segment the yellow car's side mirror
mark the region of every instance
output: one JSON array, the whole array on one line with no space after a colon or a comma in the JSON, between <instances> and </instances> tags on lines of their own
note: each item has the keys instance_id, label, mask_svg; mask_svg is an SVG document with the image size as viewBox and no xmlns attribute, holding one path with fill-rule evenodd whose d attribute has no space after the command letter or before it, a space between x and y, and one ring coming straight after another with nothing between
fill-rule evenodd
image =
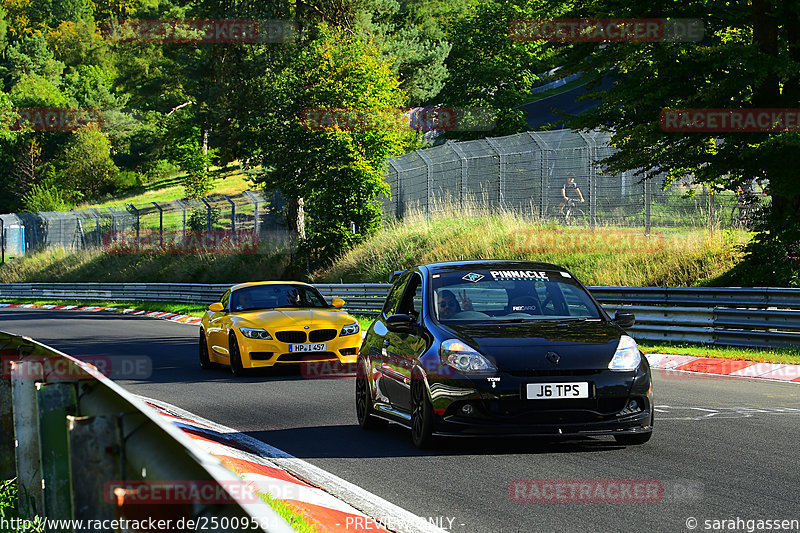
<instances>
[{"instance_id":1,"label":"yellow car's side mirror","mask_svg":"<svg viewBox=\"0 0 800 533\"><path fill-rule=\"evenodd\" d=\"M334 308L340 308L344 306L345 302L343 299L339 298L333 298L331 303Z\"/></svg>"},{"instance_id":2,"label":"yellow car's side mirror","mask_svg":"<svg viewBox=\"0 0 800 533\"><path fill-rule=\"evenodd\" d=\"M212 304L208 307L209 311L216 312L220 312L224 310L224 309L223 305L219 302L217 302Z\"/></svg>"}]
</instances>

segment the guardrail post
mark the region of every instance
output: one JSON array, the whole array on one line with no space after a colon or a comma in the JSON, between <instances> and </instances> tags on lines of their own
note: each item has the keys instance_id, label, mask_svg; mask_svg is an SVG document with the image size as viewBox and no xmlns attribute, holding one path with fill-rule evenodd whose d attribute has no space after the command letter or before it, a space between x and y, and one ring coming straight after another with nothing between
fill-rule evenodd
<instances>
[{"instance_id":1,"label":"guardrail post","mask_svg":"<svg viewBox=\"0 0 800 533\"><path fill-rule=\"evenodd\" d=\"M42 486L44 498L44 517L59 519L70 519L72 506L71 500L69 452L66 415L75 413L77 404L75 388L72 383L62 382L60 383L37 383L37 391L42 477Z\"/></svg>"},{"instance_id":2,"label":"guardrail post","mask_svg":"<svg viewBox=\"0 0 800 533\"><path fill-rule=\"evenodd\" d=\"M42 474L41 464L37 396L35 382L43 380L43 367L41 362L36 360L21 360L11 362L11 380L13 404L13 418L16 452L16 465L20 508L30 515L40 513L43 509Z\"/></svg>"},{"instance_id":3,"label":"guardrail post","mask_svg":"<svg viewBox=\"0 0 800 533\"><path fill-rule=\"evenodd\" d=\"M114 415L104 415L89 417L68 416L67 421L69 444L69 459L71 475L72 513L75 520L89 519L98 520L110 520L116 518L116 509L112 502L106 500L104 489L106 482L123 479L121 456L121 441L118 420Z\"/></svg>"},{"instance_id":4,"label":"guardrail post","mask_svg":"<svg viewBox=\"0 0 800 533\"><path fill-rule=\"evenodd\" d=\"M14 433L12 403L11 381L6 376L10 367L3 364L0 372L4 373L0 377L0 480L8 480L16 477Z\"/></svg>"}]
</instances>

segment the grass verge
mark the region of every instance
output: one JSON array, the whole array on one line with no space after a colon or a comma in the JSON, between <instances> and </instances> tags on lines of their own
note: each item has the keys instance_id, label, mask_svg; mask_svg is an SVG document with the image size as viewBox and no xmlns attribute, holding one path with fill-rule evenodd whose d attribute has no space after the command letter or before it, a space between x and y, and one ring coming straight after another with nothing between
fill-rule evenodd
<instances>
[{"instance_id":1,"label":"grass verge","mask_svg":"<svg viewBox=\"0 0 800 533\"><path fill-rule=\"evenodd\" d=\"M25 282L86 282L93 281L112 282L233 283L274 279L282 279L289 261L287 250L270 248L263 246L254 253L224 253L168 254L106 253L101 250L88 250L72 252L56 248L26 255L0 266L0 283Z\"/></svg>"},{"instance_id":2,"label":"grass verge","mask_svg":"<svg viewBox=\"0 0 800 533\"><path fill-rule=\"evenodd\" d=\"M284 502L274 498L268 494L256 490L259 497L274 509L278 515L282 517L297 533L318 533L320 530L313 525L306 517L306 516L295 508Z\"/></svg>"},{"instance_id":3,"label":"grass verge","mask_svg":"<svg viewBox=\"0 0 800 533\"><path fill-rule=\"evenodd\" d=\"M320 530L309 520L305 513L279 499L273 497L268 493L257 490L255 487L251 486L254 492L296 531L300 533L319 533ZM237 468L226 466L238 476L243 477L242 471Z\"/></svg>"},{"instance_id":4,"label":"grass verge","mask_svg":"<svg viewBox=\"0 0 800 533\"><path fill-rule=\"evenodd\" d=\"M134 309L148 311L162 311L196 317L201 317L207 309L206 305L177 302L131 302L109 301L73 300L48 300L12 299L3 298L0 303L17 303L45 305L69 305L116 308L120 310L125 309Z\"/></svg>"},{"instance_id":5,"label":"grass verge","mask_svg":"<svg viewBox=\"0 0 800 533\"><path fill-rule=\"evenodd\" d=\"M641 350L647 353L660 353L701 357L709 357L783 364L800 364L800 348L750 348L684 343L665 343L661 342L653 343L643 341L638 343Z\"/></svg>"},{"instance_id":6,"label":"grass verge","mask_svg":"<svg viewBox=\"0 0 800 533\"><path fill-rule=\"evenodd\" d=\"M388 224L370 239L337 259L330 267L313 273L312 280L319 282L386 282L391 271L431 262L483 259L508 259L542 261L558 264L570 270L588 285L631 286L693 286L713 284L714 280L730 270L741 258L740 245L748 241L751 235L741 231L709 231L705 229L659 230L646 237L640 228L598 227L591 231L585 226L560 226L508 211L495 212L487 215L482 209L469 207L463 209L445 205L437 209L438 215L427 217L422 213L411 214L401 221Z\"/></svg>"},{"instance_id":7,"label":"grass verge","mask_svg":"<svg viewBox=\"0 0 800 533\"><path fill-rule=\"evenodd\" d=\"M152 202L166 202L185 198L185 189L183 183L184 173L169 175L140 187L134 188L121 195L107 198L95 203L81 205L79 208L89 208L104 209L109 206L117 206L127 204L133 204L138 206ZM252 189L253 185L242 172L239 164L233 164L227 167L211 167L211 172L214 176L213 186L209 192L209 196L227 195L234 195L246 190Z\"/></svg>"}]
</instances>

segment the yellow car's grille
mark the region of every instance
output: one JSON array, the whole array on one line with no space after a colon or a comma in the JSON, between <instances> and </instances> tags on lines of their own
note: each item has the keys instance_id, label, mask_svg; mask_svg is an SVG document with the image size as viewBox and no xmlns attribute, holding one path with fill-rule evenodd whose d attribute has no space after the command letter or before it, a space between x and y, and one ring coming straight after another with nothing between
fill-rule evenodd
<instances>
[{"instance_id":1,"label":"yellow car's grille","mask_svg":"<svg viewBox=\"0 0 800 533\"><path fill-rule=\"evenodd\" d=\"M276 333L276 337L278 341L286 343L304 343L308 340L305 331L282 331Z\"/></svg>"},{"instance_id":2,"label":"yellow car's grille","mask_svg":"<svg viewBox=\"0 0 800 533\"><path fill-rule=\"evenodd\" d=\"M337 334L337 330L333 329L321 329L309 332L309 342L315 343L318 342L325 342L336 338Z\"/></svg>"},{"instance_id":3,"label":"yellow car's grille","mask_svg":"<svg viewBox=\"0 0 800 533\"><path fill-rule=\"evenodd\" d=\"M282 362L296 362L326 360L338 360L337 356L332 352L313 352L307 353L291 353L283 354L278 357L277 361Z\"/></svg>"}]
</instances>

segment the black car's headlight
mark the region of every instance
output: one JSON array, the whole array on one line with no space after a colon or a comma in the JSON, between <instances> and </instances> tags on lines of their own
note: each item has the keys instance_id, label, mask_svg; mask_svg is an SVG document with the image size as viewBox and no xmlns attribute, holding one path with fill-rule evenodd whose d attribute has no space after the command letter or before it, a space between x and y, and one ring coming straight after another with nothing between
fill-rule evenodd
<instances>
[{"instance_id":1,"label":"black car's headlight","mask_svg":"<svg viewBox=\"0 0 800 533\"><path fill-rule=\"evenodd\" d=\"M355 334L359 332L360 330L359 324L357 322L351 324L345 325L340 332L340 336L346 336Z\"/></svg>"},{"instance_id":2,"label":"black car's headlight","mask_svg":"<svg viewBox=\"0 0 800 533\"><path fill-rule=\"evenodd\" d=\"M239 329L244 336L248 338L255 339L268 340L272 340L272 338L266 330L262 329L254 328L240 327Z\"/></svg>"},{"instance_id":3,"label":"black car's headlight","mask_svg":"<svg viewBox=\"0 0 800 533\"><path fill-rule=\"evenodd\" d=\"M635 340L627 335L623 335L620 339L617 349L613 357L608 366L609 369L615 371L631 371L637 369L641 362L641 355Z\"/></svg>"},{"instance_id":4,"label":"black car's headlight","mask_svg":"<svg viewBox=\"0 0 800 533\"><path fill-rule=\"evenodd\" d=\"M440 349L440 354L444 362L449 366L463 372L496 372L496 368L489 360L472 348L461 341L456 339L450 339L442 342Z\"/></svg>"}]
</instances>

